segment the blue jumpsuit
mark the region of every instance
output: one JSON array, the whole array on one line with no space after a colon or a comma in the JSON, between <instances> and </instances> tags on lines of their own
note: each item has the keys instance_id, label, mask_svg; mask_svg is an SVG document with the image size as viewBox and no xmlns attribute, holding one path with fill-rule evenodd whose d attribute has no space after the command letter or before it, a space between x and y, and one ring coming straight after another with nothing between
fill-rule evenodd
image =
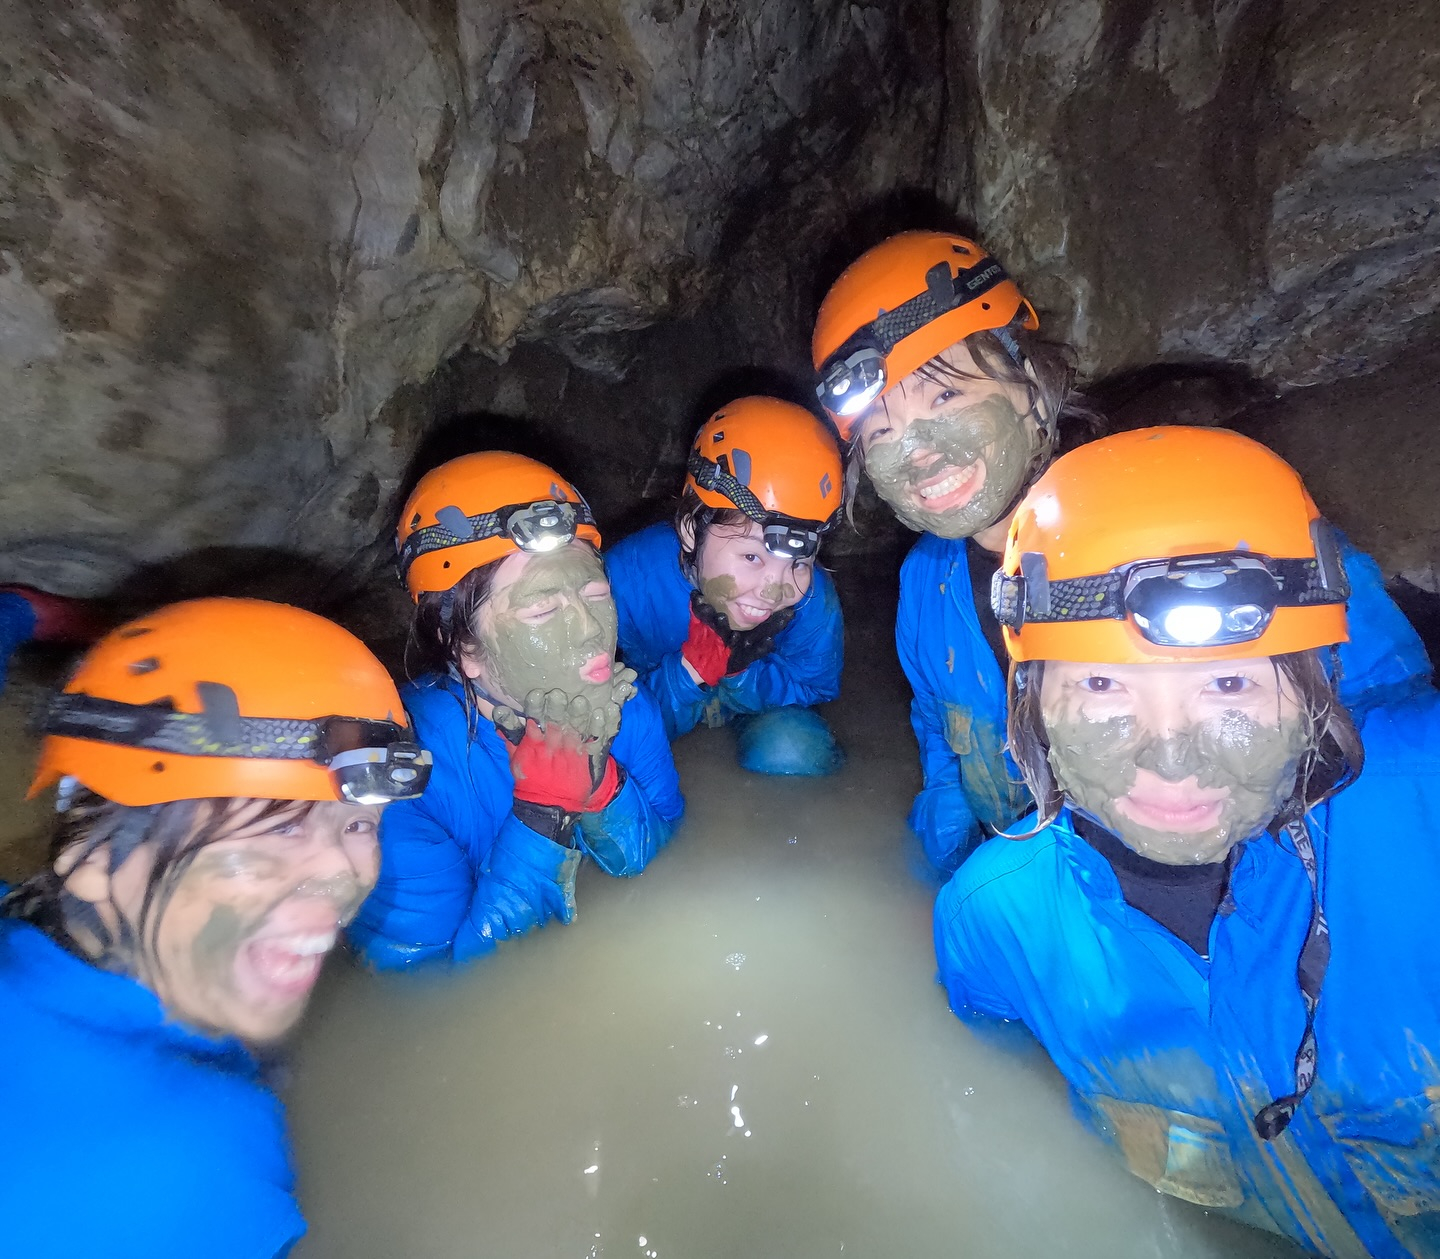
<instances>
[{"instance_id":1,"label":"blue jumpsuit","mask_svg":"<svg viewBox=\"0 0 1440 1259\"><path fill-rule=\"evenodd\" d=\"M30 924L0 918L0 1078L4 1083L5 1154L0 1157L0 1250L7 1254L65 1259L270 1259L286 1253L306 1229L296 1202L281 1103L261 1082L256 1060L235 1038L213 1038L170 1020L156 995L132 979L98 969L66 952Z\"/></svg>"},{"instance_id":2,"label":"blue jumpsuit","mask_svg":"<svg viewBox=\"0 0 1440 1259\"><path fill-rule=\"evenodd\" d=\"M514 781L503 736L477 711L468 720L460 681L449 676L428 675L402 689L401 695L422 743L435 757L431 777L422 798L390 804L382 815L380 880L349 929L350 939L368 963L380 969L407 967L433 959L463 961L493 950L498 942L555 918L567 923L575 916L574 883L581 852L588 853L607 874L637 875L669 839L685 808L659 711L643 690L626 704L611 752L627 777L618 794L604 810L580 816L578 849L568 848L529 828L512 815Z\"/></svg>"},{"instance_id":3,"label":"blue jumpsuit","mask_svg":"<svg viewBox=\"0 0 1440 1259\"><path fill-rule=\"evenodd\" d=\"M689 731L702 720L719 725L735 717L792 709L805 709L838 697L843 659L843 625L838 597L829 575L816 566L810 589L796 606L794 617L776 637L773 650L734 676L725 677L713 688L702 687L684 668L681 652L689 630L693 586L682 570L679 539L672 525L659 523L626 538L605 553L605 563L619 614L619 642L622 658L639 673L641 681L660 706L671 740ZM790 720L777 723L771 732L777 746L798 738L821 758L835 754L828 732L820 736L821 722L815 714L785 714ZM762 748L756 750L760 761L785 759L783 749L770 754Z\"/></svg>"},{"instance_id":4,"label":"blue jumpsuit","mask_svg":"<svg viewBox=\"0 0 1440 1259\"><path fill-rule=\"evenodd\" d=\"M912 687L911 723L920 748L923 784L907 819L931 862L943 872L952 871L973 847L1028 812L1033 805L1005 748L1007 712L1006 681L978 622L964 542L926 534L915 543L902 566L896 637L899 658ZM1427 686L1431 668L1419 636L1385 592L1378 566L1347 543L1343 543L1345 567L1353 588L1349 608L1352 642L1341 646L1341 698L1354 714Z\"/></svg>"},{"instance_id":5,"label":"blue jumpsuit","mask_svg":"<svg viewBox=\"0 0 1440 1259\"><path fill-rule=\"evenodd\" d=\"M1309 817L1333 948L1317 1014L1318 1079L1286 1131L1268 1144L1256 1137L1251 1118L1267 1103L1290 1092L1305 1016L1295 970L1313 905L1308 879L1289 842L1262 836L1243 845L1232 869L1229 892L1211 926L1207 960L1126 901L1109 863L1074 831L1069 811L1032 840L990 839L969 858L939 895L934 925L940 976L956 1014L1023 1020L1066 1076L1080 1115L1120 1150L1131 1170L1161 1190L1279 1232L1327 1256L1440 1256L1440 888L1440 697L1428 692L1371 713L1361 729L1367 758L1360 779Z\"/></svg>"}]
</instances>

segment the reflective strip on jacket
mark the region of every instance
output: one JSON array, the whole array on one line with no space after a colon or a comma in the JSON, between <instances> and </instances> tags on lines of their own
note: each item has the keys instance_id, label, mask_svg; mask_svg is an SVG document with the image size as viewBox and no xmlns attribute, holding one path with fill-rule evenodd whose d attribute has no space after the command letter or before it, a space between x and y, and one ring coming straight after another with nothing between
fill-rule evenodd
<instances>
[{"instance_id":1,"label":"reflective strip on jacket","mask_svg":"<svg viewBox=\"0 0 1440 1259\"><path fill-rule=\"evenodd\" d=\"M907 819L931 862L942 871L952 871L972 848L1034 807L1005 748L1007 711L1005 678L978 622L965 547L971 543L925 534L914 544L902 567L896 631L897 651L912 688L911 721L920 750L923 784ZM1374 561L1341 538L1344 563L1353 590L1348 606L1351 641L1341 647L1341 698L1357 717L1372 707L1404 698L1427 686L1431 667L1418 635L1384 590L1382 575Z\"/></svg>"},{"instance_id":2,"label":"reflective strip on jacket","mask_svg":"<svg viewBox=\"0 0 1440 1259\"><path fill-rule=\"evenodd\" d=\"M282 1105L262 1083L256 1059L233 1037L213 1038L171 1020L153 992L126 976L101 970L64 950L30 924L0 918L0 1078L3 1082L6 1137L0 1161L1 1251L7 1255L73 1259L270 1259L287 1254L306 1229L296 1202Z\"/></svg>"},{"instance_id":3,"label":"reflective strip on jacket","mask_svg":"<svg viewBox=\"0 0 1440 1259\"><path fill-rule=\"evenodd\" d=\"M788 706L810 707L838 697L843 659L843 628L839 600L830 576L816 565L811 587L797 605L792 621L777 635L773 651L738 674L721 680L713 689L700 686L684 668L681 653L690 626L692 586L681 568L679 539L672 526L662 522L629 536L605 553L605 563L619 615L619 643L622 659L639 673L642 682L659 704L671 739L685 733L705 718L718 724L736 715L757 713Z\"/></svg>"},{"instance_id":4,"label":"reflective strip on jacket","mask_svg":"<svg viewBox=\"0 0 1440 1259\"><path fill-rule=\"evenodd\" d=\"M1132 1171L1163 1191L1283 1233L1321 1254L1440 1257L1440 888L1440 698L1428 690L1422 697L1372 712L1361 729L1367 758L1360 779L1310 816L1333 952L1318 1006L1318 1080L1286 1131L1270 1143L1258 1139L1251 1119L1266 1103L1293 1090L1295 1053L1306 1021L1295 970L1313 899L1301 863L1291 848L1264 835L1244 845L1234 864L1229 893L1211 927L1208 961L1126 901L1109 863L1074 831L1068 813L1031 840L990 839L969 858L938 896L934 928L940 975L957 1014L1023 1020L1067 1078L1082 1116L1119 1148Z\"/></svg>"},{"instance_id":5,"label":"reflective strip on jacket","mask_svg":"<svg viewBox=\"0 0 1440 1259\"><path fill-rule=\"evenodd\" d=\"M402 688L401 695L422 743L435 757L431 778L421 799L390 804L382 815L380 880L348 932L365 961L380 969L406 967L433 960L462 961L492 950L498 942L555 918L567 923L574 918L574 881L580 853L588 853L607 874L638 875L670 837L685 811L678 778L658 708L642 690L625 705L611 753L626 772L626 782L608 807L580 819L578 849L566 848L522 824L512 813L514 783L505 742L491 721L477 713L467 714L459 681L431 674Z\"/></svg>"}]
</instances>

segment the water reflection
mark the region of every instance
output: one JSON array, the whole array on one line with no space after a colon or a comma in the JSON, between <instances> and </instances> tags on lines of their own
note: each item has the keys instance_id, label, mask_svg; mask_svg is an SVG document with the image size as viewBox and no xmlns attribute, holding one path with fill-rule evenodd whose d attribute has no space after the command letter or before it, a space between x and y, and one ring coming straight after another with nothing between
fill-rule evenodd
<instances>
[{"instance_id":1,"label":"water reflection","mask_svg":"<svg viewBox=\"0 0 1440 1259\"><path fill-rule=\"evenodd\" d=\"M495 959L451 975L376 978L342 969L322 987L300 1045L290 1105L310 1234L299 1259L639 1256L687 1259L740 1256L1247 1256L1299 1254L1293 1247L1158 1194L1122 1170L1071 1117L1061 1081L1043 1060L978 1041L949 1014L934 975L929 929L933 891L910 869L903 817L917 780L901 681L894 669L863 677L852 637L846 696L834 716L851 753L849 768L833 779L807 783L758 779L736 770L727 731L697 731L677 748L691 813L677 840L640 880L616 882L590 870L580 883L580 920L507 945Z\"/></svg>"}]
</instances>

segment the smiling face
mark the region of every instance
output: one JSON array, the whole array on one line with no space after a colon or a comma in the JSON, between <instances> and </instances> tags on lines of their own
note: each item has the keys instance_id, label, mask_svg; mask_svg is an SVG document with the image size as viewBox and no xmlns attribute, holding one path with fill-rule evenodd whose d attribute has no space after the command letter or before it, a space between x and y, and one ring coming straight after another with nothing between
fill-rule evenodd
<instances>
[{"instance_id":1,"label":"smiling face","mask_svg":"<svg viewBox=\"0 0 1440 1259\"><path fill-rule=\"evenodd\" d=\"M474 629L479 649L462 657L461 669L496 698L521 711L530 692L558 690L602 704L608 701L615 664L618 617L603 566L595 550L584 542L574 541L552 552L536 554L516 552L499 564L489 595L479 611Z\"/></svg>"},{"instance_id":2,"label":"smiling face","mask_svg":"<svg viewBox=\"0 0 1440 1259\"><path fill-rule=\"evenodd\" d=\"M971 537L996 523L1017 498L1040 450L1041 434L1025 387L990 378L963 341L938 356L948 370L933 380L917 371L902 380L858 417L859 453L877 492L909 528L949 538Z\"/></svg>"},{"instance_id":3,"label":"smiling face","mask_svg":"<svg viewBox=\"0 0 1440 1259\"><path fill-rule=\"evenodd\" d=\"M796 605L808 591L813 577L813 560L776 556L764 548L762 525L748 518L741 523L712 525L702 536L695 562L696 575L702 597L737 631L752 630L780 610Z\"/></svg>"},{"instance_id":4,"label":"smiling face","mask_svg":"<svg viewBox=\"0 0 1440 1259\"><path fill-rule=\"evenodd\" d=\"M223 801L228 811L217 823L214 807L202 803L191 835L216 834L176 866L182 870L150 923L149 944L133 951L133 975L157 994L171 1017L209 1031L232 1034L254 1045L274 1041L290 1030L302 1014L325 957L378 878L380 807L331 802L299 803L276 812L268 800ZM122 921L137 931L156 860L155 841L141 844L110 874L107 849L72 874L66 888L92 903L113 929Z\"/></svg>"},{"instance_id":5,"label":"smiling face","mask_svg":"<svg viewBox=\"0 0 1440 1259\"><path fill-rule=\"evenodd\" d=\"M1292 685L1268 657L1207 663L1120 665L1046 661L1040 696L1052 773L1070 802L1099 821L1138 854L1165 864L1199 864L1222 861L1234 845L1255 835L1271 821L1294 789L1298 765L1311 744L1309 725L1299 708Z\"/></svg>"}]
</instances>

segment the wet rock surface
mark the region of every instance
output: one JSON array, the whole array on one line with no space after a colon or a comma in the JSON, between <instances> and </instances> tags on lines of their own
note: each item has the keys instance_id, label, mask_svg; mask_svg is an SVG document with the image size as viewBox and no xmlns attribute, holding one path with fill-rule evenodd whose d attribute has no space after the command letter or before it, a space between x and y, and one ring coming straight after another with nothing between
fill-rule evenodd
<instances>
[{"instance_id":1,"label":"wet rock surface","mask_svg":"<svg viewBox=\"0 0 1440 1259\"><path fill-rule=\"evenodd\" d=\"M756 261L746 244L795 217L838 218L927 171L936 129L937 10L916 0L890 5L622 0L407 5L394 0L240 5L201 0L188 4L10 6L0 18L0 431L0 576L76 593L103 592L145 566L190 556L174 586L243 581L267 560L296 554L333 573L385 531L409 463L434 418L424 382L462 346L502 361L516 343L541 339L584 370L617 371L610 338L693 309L723 278L732 288L753 282L723 259ZM315 573L287 581L315 597Z\"/></svg>"},{"instance_id":2,"label":"wet rock surface","mask_svg":"<svg viewBox=\"0 0 1440 1259\"><path fill-rule=\"evenodd\" d=\"M965 205L1059 327L1071 329L1087 370L1097 375L1170 357L1233 360L1282 386L1314 384L1370 370L1416 338L1433 336L1440 291L1440 218L1433 212L1440 185L1440 8L1420 3L1379 6L1311 0L1243 0L1221 4L1176 0L970 0L952 5L947 49L953 107L947 112L948 198Z\"/></svg>"},{"instance_id":3,"label":"wet rock surface","mask_svg":"<svg viewBox=\"0 0 1440 1259\"><path fill-rule=\"evenodd\" d=\"M66 3L9 5L0 19L0 579L142 602L225 589L331 606L383 569L394 504L425 465L459 451L500 443L549 457L584 485L615 534L662 514L680 476L686 436L711 407L757 387L806 401L808 327L823 289L860 249L899 226L970 225L993 243L1093 379L1165 362L1225 366L1241 383L1144 398L1124 416L1227 421L1293 387L1343 381L1397 362L1419 399L1432 369L1402 367L1435 339L1440 298L1439 9L1294 0L1015 0L817 0L363 0L150 2L97 8ZM1438 552L1424 496L1366 494L1335 509L1368 518L1389 573L1424 571ZM1419 404L1365 419L1379 384L1347 393L1354 451L1328 437L1313 449L1385 477L1391 454L1425 442ZM1301 393L1268 420L1282 445L1329 405ZM1296 459L1328 492L1361 493L1363 477ZM892 545L894 530L868 500L863 547ZM1434 489L1432 464L1412 458L1407 475Z\"/></svg>"}]
</instances>

